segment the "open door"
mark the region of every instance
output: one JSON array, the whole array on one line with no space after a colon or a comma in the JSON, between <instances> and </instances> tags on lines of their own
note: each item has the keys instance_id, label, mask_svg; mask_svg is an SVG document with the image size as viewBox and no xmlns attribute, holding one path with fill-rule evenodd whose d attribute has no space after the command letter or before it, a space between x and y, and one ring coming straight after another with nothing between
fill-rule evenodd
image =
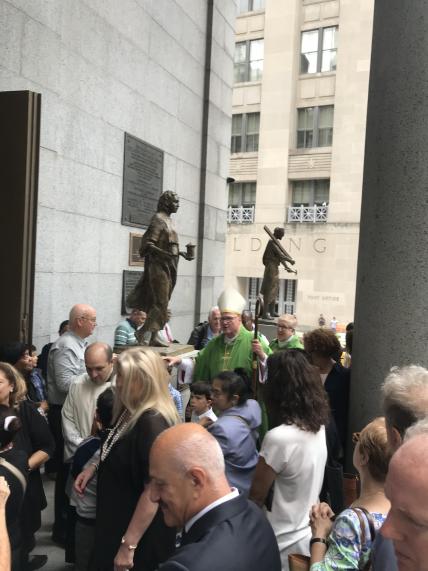
<instances>
[{"instance_id":1,"label":"open door","mask_svg":"<svg viewBox=\"0 0 428 571\"><path fill-rule=\"evenodd\" d=\"M0 343L19 340L31 344L33 317L34 280L39 158L41 95L33 92L0 92L0 153L1 159L0 184Z\"/></svg>"}]
</instances>

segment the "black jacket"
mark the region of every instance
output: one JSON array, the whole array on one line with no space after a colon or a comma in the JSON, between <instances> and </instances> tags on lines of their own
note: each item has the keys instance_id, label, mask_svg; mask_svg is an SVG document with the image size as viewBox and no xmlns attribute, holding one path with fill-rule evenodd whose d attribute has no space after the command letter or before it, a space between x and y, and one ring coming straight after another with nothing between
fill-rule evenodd
<instances>
[{"instance_id":1,"label":"black jacket","mask_svg":"<svg viewBox=\"0 0 428 571\"><path fill-rule=\"evenodd\" d=\"M195 349L199 350L203 349L208 342L207 336L209 324L207 320L206 322L199 323L194 329L189 337L188 344L193 345Z\"/></svg>"},{"instance_id":2,"label":"black jacket","mask_svg":"<svg viewBox=\"0 0 428 571\"><path fill-rule=\"evenodd\" d=\"M268 521L260 509L254 504L243 497L239 496L216 507L196 521L187 534L184 535L181 546L169 560L159 567L159 571L264 571L281 571L281 563L278 547L274 533Z\"/></svg>"}]
</instances>

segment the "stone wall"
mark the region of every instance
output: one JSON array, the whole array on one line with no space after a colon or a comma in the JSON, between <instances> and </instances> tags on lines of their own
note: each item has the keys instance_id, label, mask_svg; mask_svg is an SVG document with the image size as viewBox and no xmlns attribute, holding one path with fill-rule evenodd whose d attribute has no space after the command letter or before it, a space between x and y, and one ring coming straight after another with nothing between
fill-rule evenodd
<instances>
[{"instance_id":1,"label":"stone wall","mask_svg":"<svg viewBox=\"0 0 428 571\"><path fill-rule=\"evenodd\" d=\"M137 229L121 225L121 212L124 133L129 133L164 150L164 189L175 189L182 201L176 223L181 245L197 240L199 207L205 208L204 261L200 280L203 288L201 310L205 314L223 285L227 164L229 151L234 18L236 9L236 0L214 1L212 60L208 133L202 134L203 103L207 22L207 3L200 0L120 0L61 1L25 0L0 0L0 90L31 90L42 93L42 119L36 264L34 341L38 347L56 336L59 322L66 318L70 306L77 302L88 302L98 310L97 338L112 342L114 328L120 317L122 270L128 268L129 233ZM195 308L196 264L181 260L178 281L171 305L174 315L172 326L176 338L184 341L193 326ZM199 205L201 177L201 144L203 137L208 137L208 160L206 182L206 205Z\"/></svg>"}]
</instances>

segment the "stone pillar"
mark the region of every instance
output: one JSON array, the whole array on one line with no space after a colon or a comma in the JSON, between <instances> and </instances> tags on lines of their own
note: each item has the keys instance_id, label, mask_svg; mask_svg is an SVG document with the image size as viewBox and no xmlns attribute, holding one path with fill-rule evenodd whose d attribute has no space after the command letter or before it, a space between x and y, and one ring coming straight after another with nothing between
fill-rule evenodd
<instances>
[{"instance_id":1,"label":"stone pillar","mask_svg":"<svg viewBox=\"0 0 428 571\"><path fill-rule=\"evenodd\" d=\"M376 0L375 7L367 124L357 280L350 419L350 431L359 429L368 421L380 412L379 388L391 366L414 363L428 366L428 44L427 40L428 0Z\"/></svg>"}]
</instances>

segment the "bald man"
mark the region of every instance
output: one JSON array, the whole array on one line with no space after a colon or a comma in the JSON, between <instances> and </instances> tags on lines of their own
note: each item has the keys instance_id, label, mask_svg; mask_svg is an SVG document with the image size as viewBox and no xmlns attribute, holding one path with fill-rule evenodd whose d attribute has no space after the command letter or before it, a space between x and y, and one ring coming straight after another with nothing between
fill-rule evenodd
<instances>
[{"instance_id":1,"label":"bald man","mask_svg":"<svg viewBox=\"0 0 428 571\"><path fill-rule=\"evenodd\" d=\"M160 571L218 571L233 571L237 569L281 571L281 564L277 543L272 528L259 508L240 495L236 489L230 487L225 475L223 454L217 441L201 426L189 423L175 426L161 433L154 442L150 454L151 500L159 503L167 525L182 530L181 546L167 562L159 567Z\"/></svg>"},{"instance_id":2,"label":"bald man","mask_svg":"<svg viewBox=\"0 0 428 571\"><path fill-rule=\"evenodd\" d=\"M66 501L65 491L65 483L68 473L63 461L64 445L62 430L62 419L61 415L62 407L72 383L77 377L85 372L84 354L87 344L86 340L94 331L96 324L96 312L94 308L86 304L77 304L71 308L69 316L69 331L60 336L53 344L49 352L47 385L49 408L48 417L51 430L55 439L56 448L54 456L48 466L48 471L57 473L55 496L55 520L52 537L54 541L60 544L64 544L65 536L65 518L63 514Z\"/></svg>"},{"instance_id":3,"label":"bald man","mask_svg":"<svg viewBox=\"0 0 428 571\"><path fill-rule=\"evenodd\" d=\"M80 443L91 434L97 400L99 395L105 390L115 384L115 376L113 364L113 354L112 349L108 344L96 342L87 347L85 353L85 359L86 373L78 376L71 386L62 409L62 425L64 440L64 462L71 462L75 452Z\"/></svg>"},{"instance_id":4,"label":"bald man","mask_svg":"<svg viewBox=\"0 0 428 571\"><path fill-rule=\"evenodd\" d=\"M393 541L399 571L428 571L428 481L427 477L428 469L428 433L414 435L400 447L391 460L385 487L386 494L391 503L391 508L387 518L381 529L382 536Z\"/></svg>"}]
</instances>

